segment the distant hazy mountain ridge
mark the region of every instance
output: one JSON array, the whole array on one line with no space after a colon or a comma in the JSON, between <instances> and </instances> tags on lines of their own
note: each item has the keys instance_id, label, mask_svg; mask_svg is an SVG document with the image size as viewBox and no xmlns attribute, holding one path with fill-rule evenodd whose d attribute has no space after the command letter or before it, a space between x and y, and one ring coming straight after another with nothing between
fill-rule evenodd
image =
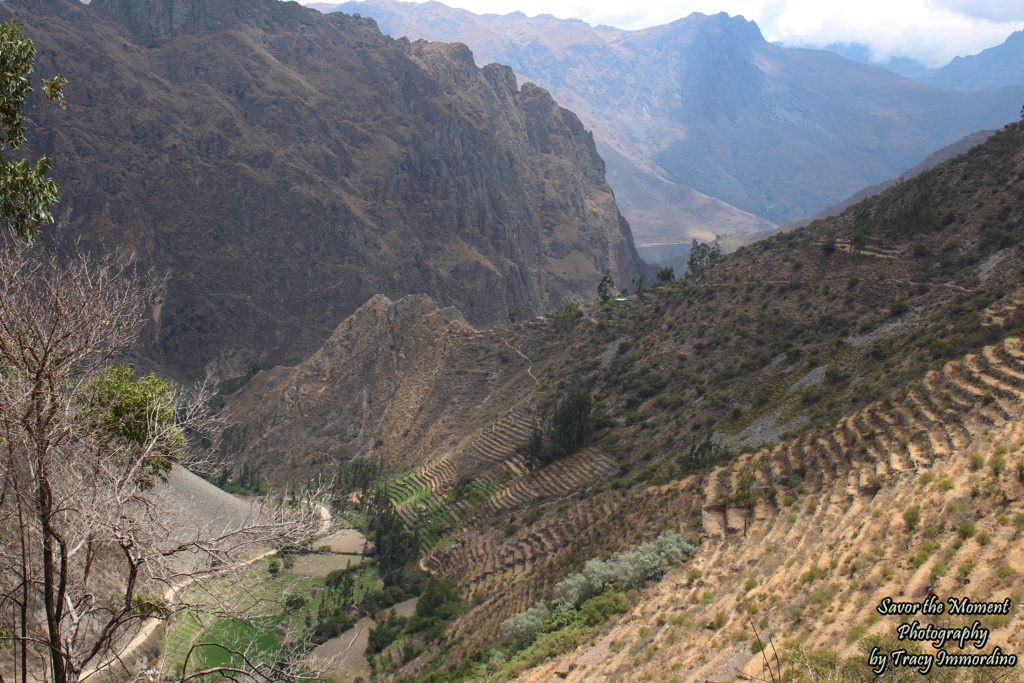
<instances>
[{"instance_id":1,"label":"distant hazy mountain ridge","mask_svg":"<svg viewBox=\"0 0 1024 683\"><path fill-rule=\"evenodd\" d=\"M1001 44L984 50L976 55L955 57L951 62L939 68L929 68L918 62L905 58L894 58L882 63L871 62L869 48L860 44L834 44L823 47L849 59L889 69L906 77L938 87L971 90L1024 84L1024 31L1016 31Z\"/></svg>"},{"instance_id":2,"label":"distant hazy mountain ridge","mask_svg":"<svg viewBox=\"0 0 1024 683\"><path fill-rule=\"evenodd\" d=\"M967 89L990 88L1016 84L1024 84L1024 31L1016 31L1001 45L987 49L976 55L955 58L948 65L922 76L918 79L939 87Z\"/></svg>"}]
</instances>

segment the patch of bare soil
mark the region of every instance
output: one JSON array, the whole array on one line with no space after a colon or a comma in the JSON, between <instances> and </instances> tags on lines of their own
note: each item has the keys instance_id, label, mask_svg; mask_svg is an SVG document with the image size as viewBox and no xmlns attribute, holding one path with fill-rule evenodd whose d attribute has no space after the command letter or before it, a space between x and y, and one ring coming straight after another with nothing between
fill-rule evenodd
<instances>
[{"instance_id":1,"label":"patch of bare soil","mask_svg":"<svg viewBox=\"0 0 1024 683\"><path fill-rule=\"evenodd\" d=\"M288 569L289 573L299 576L316 577L324 577L332 571L344 569L350 566L360 563L364 558L360 555L330 553L332 554L305 554L295 558L293 565Z\"/></svg>"},{"instance_id":2,"label":"patch of bare soil","mask_svg":"<svg viewBox=\"0 0 1024 683\"><path fill-rule=\"evenodd\" d=\"M377 625L375 621L369 617L363 617L352 627L337 637L328 641L314 650L310 658L310 665L317 666L329 661L330 665L322 676L332 678L338 683L345 683L360 678L369 679L370 670L365 657L369 631ZM396 604L391 608L398 616L407 617L412 615L419 598L413 598Z\"/></svg>"},{"instance_id":3,"label":"patch of bare soil","mask_svg":"<svg viewBox=\"0 0 1024 683\"><path fill-rule=\"evenodd\" d=\"M416 605L418 602L419 598L415 597L396 604L388 611L394 611L398 617L409 617L414 613Z\"/></svg>"},{"instance_id":4,"label":"patch of bare soil","mask_svg":"<svg viewBox=\"0 0 1024 683\"><path fill-rule=\"evenodd\" d=\"M376 626L376 622L369 617L363 617L352 627L339 636L328 641L314 650L310 658L310 664L315 667L321 666L326 662L331 662L323 676L334 680L338 683L345 683L360 678L367 679L370 674L370 669L365 657L369 631Z\"/></svg>"},{"instance_id":5,"label":"patch of bare soil","mask_svg":"<svg viewBox=\"0 0 1024 683\"><path fill-rule=\"evenodd\" d=\"M365 536L355 529L341 529L334 532L325 538L318 541L318 545L325 545L329 546L332 553L348 554L353 554L357 555L362 553L366 541Z\"/></svg>"}]
</instances>

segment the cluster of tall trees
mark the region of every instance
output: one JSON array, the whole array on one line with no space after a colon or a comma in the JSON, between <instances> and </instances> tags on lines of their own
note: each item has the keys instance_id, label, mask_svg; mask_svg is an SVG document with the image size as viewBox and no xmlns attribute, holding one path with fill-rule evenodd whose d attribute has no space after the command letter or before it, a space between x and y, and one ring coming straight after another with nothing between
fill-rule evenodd
<instances>
[{"instance_id":1,"label":"cluster of tall trees","mask_svg":"<svg viewBox=\"0 0 1024 683\"><path fill-rule=\"evenodd\" d=\"M593 410L593 402L589 388L585 386L577 386L566 393L556 404L550 417L534 425L531 436L520 450L529 468L535 469L576 452L585 445L590 437L594 427Z\"/></svg>"},{"instance_id":2,"label":"cluster of tall trees","mask_svg":"<svg viewBox=\"0 0 1024 683\"><path fill-rule=\"evenodd\" d=\"M367 520L369 529L374 542L379 574L385 586L402 583L409 568L418 557L421 541L418 530L410 531L396 511L384 487L377 486L366 504Z\"/></svg>"}]
</instances>

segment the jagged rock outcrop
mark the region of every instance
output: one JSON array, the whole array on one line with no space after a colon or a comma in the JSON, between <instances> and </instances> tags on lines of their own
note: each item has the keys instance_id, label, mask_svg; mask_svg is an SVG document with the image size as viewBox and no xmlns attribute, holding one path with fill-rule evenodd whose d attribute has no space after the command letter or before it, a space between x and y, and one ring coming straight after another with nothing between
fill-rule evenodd
<instances>
[{"instance_id":1,"label":"jagged rock outcrop","mask_svg":"<svg viewBox=\"0 0 1024 683\"><path fill-rule=\"evenodd\" d=\"M232 373L258 355L271 362L295 362L310 355L345 317L377 293L395 297L423 291L443 305L456 305L474 325L492 325L555 307L566 293L589 297L605 268L626 284L642 269L627 225L618 213L592 139L577 119L535 86L518 87L510 69L494 65L478 70L467 47L382 37L373 21L338 14L328 17L297 5L269 0L98 0L87 6L72 0L15 0L0 5L0 18L14 17L37 43L40 73L62 72L69 78L67 112L41 106L34 112L33 153L49 153L64 194L48 238L61 246L79 242L85 249L128 247L168 279L163 299L154 304L148 351L157 362L192 375L215 363Z\"/></svg>"}]
</instances>

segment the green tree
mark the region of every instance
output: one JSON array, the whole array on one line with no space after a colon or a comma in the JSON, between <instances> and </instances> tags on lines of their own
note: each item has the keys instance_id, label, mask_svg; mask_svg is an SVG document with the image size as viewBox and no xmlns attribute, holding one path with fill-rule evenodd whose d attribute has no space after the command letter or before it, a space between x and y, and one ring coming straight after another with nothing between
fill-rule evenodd
<instances>
[{"instance_id":1,"label":"green tree","mask_svg":"<svg viewBox=\"0 0 1024 683\"><path fill-rule=\"evenodd\" d=\"M567 394L559 402L552 416L551 437L554 458L565 457L575 452L585 444L590 434L593 421L591 415L593 405L589 389L580 386L573 389Z\"/></svg>"},{"instance_id":2,"label":"green tree","mask_svg":"<svg viewBox=\"0 0 1024 683\"><path fill-rule=\"evenodd\" d=\"M640 276L639 278L633 281L633 284L638 298L642 301L645 299L647 289L646 291L645 276Z\"/></svg>"},{"instance_id":3,"label":"green tree","mask_svg":"<svg viewBox=\"0 0 1024 683\"><path fill-rule=\"evenodd\" d=\"M672 266L666 266L657 270L657 281L661 284L666 285L672 283L675 279L675 274Z\"/></svg>"},{"instance_id":4,"label":"green tree","mask_svg":"<svg viewBox=\"0 0 1024 683\"><path fill-rule=\"evenodd\" d=\"M594 427L593 404L589 388L583 386L578 386L569 391L555 404L553 412L548 418L545 410L541 423L534 423L530 436L527 441L519 446L518 451L523 457L528 467L532 470L574 453L586 444Z\"/></svg>"},{"instance_id":5,"label":"green tree","mask_svg":"<svg viewBox=\"0 0 1024 683\"><path fill-rule=\"evenodd\" d=\"M606 270L603 275L597 287L597 291L599 298L602 302L607 302L611 297L612 291L614 288L614 282L609 271Z\"/></svg>"},{"instance_id":6,"label":"green tree","mask_svg":"<svg viewBox=\"0 0 1024 683\"><path fill-rule=\"evenodd\" d=\"M543 463L544 444L544 433L542 428L539 423L534 423L529 439L519 449L524 459L527 466L530 470L534 470Z\"/></svg>"},{"instance_id":7,"label":"green tree","mask_svg":"<svg viewBox=\"0 0 1024 683\"><path fill-rule=\"evenodd\" d=\"M568 301L554 311L552 315L555 329L560 332L567 330L577 318L583 316L577 303L572 301Z\"/></svg>"},{"instance_id":8,"label":"green tree","mask_svg":"<svg viewBox=\"0 0 1024 683\"><path fill-rule=\"evenodd\" d=\"M33 90L31 82L36 51L33 42L22 35L20 27L14 20L0 22L0 225L3 231L18 241L30 243L34 240L39 226L52 220L51 206L59 198L59 184L47 176L51 167L50 160L44 156L35 161L5 158L7 151L19 148L25 141L26 114L24 108L26 99ZM64 107L62 95L66 80L62 75L42 82L44 95Z\"/></svg>"},{"instance_id":9,"label":"green tree","mask_svg":"<svg viewBox=\"0 0 1024 683\"><path fill-rule=\"evenodd\" d=\"M697 240L693 240L688 263L689 272L695 275L701 274L708 268L718 262L723 258L721 248L717 239L711 243L698 243Z\"/></svg>"},{"instance_id":10,"label":"green tree","mask_svg":"<svg viewBox=\"0 0 1024 683\"><path fill-rule=\"evenodd\" d=\"M88 380L79 399L83 409L83 418L95 444L98 457L125 457L125 453L134 453L138 460L119 464L132 470L132 478L142 489L152 488L157 480L163 480L186 446L184 432L175 426L175 410L177 397L171 385L153 373L137 379L131 365L124 364L102 370ZM153 434L160 435L150 443Z\"/></svg>"},{"instance_id":11,"label":"green tree","mask_svg":"<svg viewBox=\"0 0 1024 683\"><path fill-rule=\"evenodd\" d=\"M405 568L417 558L421 542L417 532L410 531L396 511L384 487L378 486L374 491L367 507L368 525L373 533L379 573L385 586L397 585L403 581Z\"/></svg>"},{"instance_id":12,"label":"green tree","mask_svg":"<svg viewBox=\"0 0 1024 683\"><path fill-rule=\"evenodd\" d=\"M460 606L460 599L458 586L452 581L435 574L430 577L415 610L416 616L425 619L438 618L444 620L448 620L457 614Z\"/></svg>"}]
</instances>

